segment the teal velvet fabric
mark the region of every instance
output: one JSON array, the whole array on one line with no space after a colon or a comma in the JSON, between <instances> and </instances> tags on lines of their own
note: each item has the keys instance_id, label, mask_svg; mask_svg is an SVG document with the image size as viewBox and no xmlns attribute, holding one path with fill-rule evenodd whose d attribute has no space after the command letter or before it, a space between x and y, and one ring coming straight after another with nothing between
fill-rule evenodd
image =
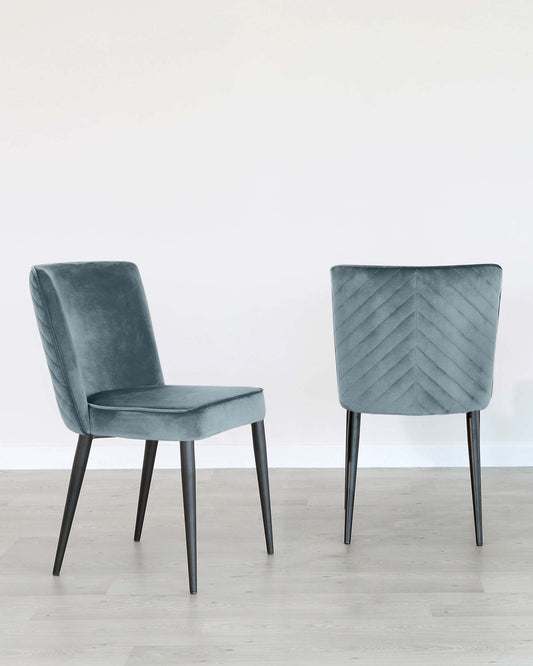
<instances>
[{"instance_id":1,"label":"teal velvet fabric","mask_svg":"<svg viewBox=\"0 0 533 666\"><path fill-rule=\"evenodd\" d=\"M231 389L203 387L183 392L183 387L165 386L142 282L137 267L130 262L85 262L33 266L30 275L30 287L39 328L61 415L67 427L80 434L119 436L146 439L191 439L196 438L262 419L264 415L264 402L261 389ZM98 402L103 396L116 401L119 396L125 402ZM137 403L141 397L147 401L145 405Z\"/></svg>"},{"instance_id":2,"label":"teal velvet fabric","mask_svg":"<svg viewBox=\"0 0 533 666\"><path fill-rule=\"evenodd\" d=\"M168 440L198 440L235 427L263 420L265 415L265 404L261 388L241 387L192 386L164 385L102 392L88 397L91 432L96 435L107 435L145 439Z\"/></svg>"},{"instance_id":3,"label":"teal velvet fabric","mask_svg":"<svg viewBox=\"0 0 533 666\"><path fill-rule=\"evenodd\" d=\"M30 277L30 284L39 326L61 413L68 427L78 433L90 434L87 396L96 392L116 388L163 384L163 378L142 283L137 266L128 262L88 262L33 266Z\"/></svg>"},{"instance_id":4,"label":"teal velvet fabric","mask_svg":"<svg viewBox=\"0 0 533 666\"><path fill-rule=\"evenodd\" d=\"M337 266L331 268L336 362L339 397L343 407L354 412L413 415L463 413L484 409L489 403L492 392L494 355L498 321L502 271L500 266L492 264L461 266L423 267Z\"/></svg>"}]
</instances>

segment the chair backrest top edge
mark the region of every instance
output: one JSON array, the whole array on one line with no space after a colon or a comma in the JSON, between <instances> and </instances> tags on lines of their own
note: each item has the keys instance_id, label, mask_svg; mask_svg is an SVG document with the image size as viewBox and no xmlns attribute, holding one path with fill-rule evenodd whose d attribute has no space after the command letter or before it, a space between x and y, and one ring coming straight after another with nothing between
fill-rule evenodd
<instances>
[{"instance_id":1,"label":"chair backrest top edge","mask_svg":"<svg viewBox=\"0 0 533 666\"><path fill-rule=\"evenodd\" d=\"M83 266L98 265L102 266L109 265L125 265L136 266L135 262L119 260L106 260L104 261L91 261L69 262L57 262L38 264L31 266L32 269L40 270L44 270L52 268L79 266Z\"/></svg>"},{"instance_id":2,"label":"chair backrest top edge","mask_svg":"<svg viewBox=\"0 0 533 666\"><path fill-rule=\"evenodd\" d=\"M440 265L385 265L371 264L367 265L353 264L340 264L332 266L330 270L333 270L339 268L362 268L369 269L367 268L384 269L386 268L397 269L403 268L408 269L431 269L456 268L494 267L503 270L500 264L487 262L489 263L456 264Z\"/></svg>"}]
</instances>

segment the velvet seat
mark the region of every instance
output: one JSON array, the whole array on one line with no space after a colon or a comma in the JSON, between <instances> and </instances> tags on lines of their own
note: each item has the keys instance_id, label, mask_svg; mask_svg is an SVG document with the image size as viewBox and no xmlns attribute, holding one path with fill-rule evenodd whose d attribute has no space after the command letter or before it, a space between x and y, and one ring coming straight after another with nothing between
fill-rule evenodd
<instances>
[{"instance_id":1,"label":"velvet seat","mask_svg":"<svg viewBox=\"0 0 533 666\"><path fill-rule=\"evenodd\" d=\"M53 572L59 575L93 439L97 437L123 437L146 440L134 536L135 542L140 540L156 453L158 440L179 440L184 504L190 592L195 593L197 588L196 505L194 441L246 424L251 425L267 551L273 554L273 545L266 446L264 428L265 404L261 388L165 385L143 287L137 267L129 262L85 262L33 266L30 276L30 286L34 307L60 413L66 426L79 435L70 481Z\"/></svg>"},{"instance_id":2,"label":"velvet seat","mask_svg":"<svg viewBox=\"0 0 533 666\"><path fill-rule=\"evenodd\" d=\"M466 413L476 540L482 546L480 451L480 411L488 406L492 393L495 346L499 315L502 269L494 264L473 265L428 267L368 266L336 266L331 269L335 347L339 401L346 411L345 543L350 543L351 537L361 414L440 415Z\"/></svg>"},{"instance_id":3,"label":"velvet seat","mask_svg":"<svg viewBox=\"0 0 533 666\"><path fill-rule=\"evenodd\" d=\"M263 393L260 388L163 385L105 391L88 396L89 417L92 434L118 437L165 440L199 440L232 428L264 420L265 408Z\"/></svg>"}]
</instances>

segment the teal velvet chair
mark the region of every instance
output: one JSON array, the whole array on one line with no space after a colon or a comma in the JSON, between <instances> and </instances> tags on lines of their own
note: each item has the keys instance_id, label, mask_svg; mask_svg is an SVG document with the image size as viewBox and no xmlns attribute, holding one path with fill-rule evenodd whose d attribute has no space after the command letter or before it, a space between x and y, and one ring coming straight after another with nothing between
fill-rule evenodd
<instances>
[{"instance_id":1,"label":"teal velvet chair","mask_svg":"<svg viewBox=\"0 0 533 666\"><path fill-rule=\"evenodd\" d=\"M190 593L197 592L196 506L194 441L246 424L251 425L267 551L273 554L273 543L266 445L264 427L265 404L262 389L249 387L187 386L165 384L163 377L142 282L137 267L130 262L89 262L41 265L31 268L30 286L34 307L60 413L67 428L79 434L53 571L54 575L59 575L93 439L100 437L121 437L146 440L134 539L140 540L158 441L163 440L180 441L180 450Z\"/></svg>"},{"instance_id":2,"label":"teal velvet chair","mask_svg":"<svg viewBox=\"0 0 533 666\"><path fill-rule=\"evenodd\" d=\"M492 264L431 267L336 266L331 269L335 349L339 398L343 408L347 410L345 478L345 543L350 543L351 538L361 418L361 414L427 415L465 413L466 417L476 542L480 547L483 543L480 459L480 411L488 406L492 392L494 356L498 322L502 271L500 266Z\"/></svg>"}]
</instances>

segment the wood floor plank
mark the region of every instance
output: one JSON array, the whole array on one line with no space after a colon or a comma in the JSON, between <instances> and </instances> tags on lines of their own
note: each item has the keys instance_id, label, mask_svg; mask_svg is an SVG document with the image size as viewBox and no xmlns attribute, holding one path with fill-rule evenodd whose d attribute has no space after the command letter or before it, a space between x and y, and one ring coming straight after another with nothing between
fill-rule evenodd
<instances>
[{"instance_id":1,"label":"wood floor plank","mask_svg":"<svg viewBox=\"0 0 533 666\"><path fill-rule=\"evenodd\" d=\"M31 648L9 649L0 648L0 666L102 666L125 666L131 653L130 648L105 647L88 645L80 647L51 647L40 649Z\"/></svg>"}]
</instances>

